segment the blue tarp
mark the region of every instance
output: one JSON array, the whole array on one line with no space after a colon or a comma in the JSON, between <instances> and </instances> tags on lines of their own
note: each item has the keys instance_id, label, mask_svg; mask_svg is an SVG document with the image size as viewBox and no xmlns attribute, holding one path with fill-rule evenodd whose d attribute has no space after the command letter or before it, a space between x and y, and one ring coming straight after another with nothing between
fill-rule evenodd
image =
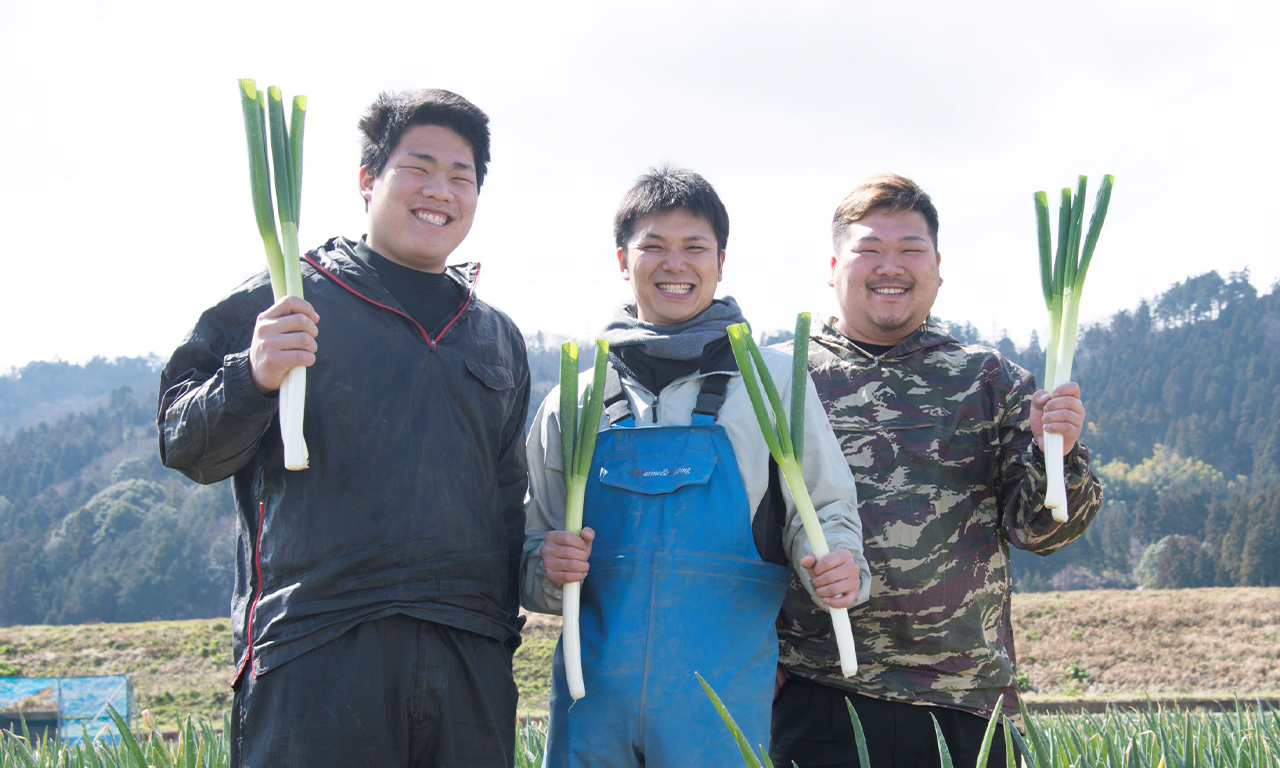
<instances>
[{"instance_id":1,"label":"blue tarp","mask_svg":"<svg viewBox=\"0 0 1280 768\"><path fill-rule=\"evenodd\" d=\"M114 741L119 735L107 712L108 706L114 707L127 721L129 717L130 681L127 676L110 676L47 678L0 678L0 711L14 709L20 702L34 698L38 705L30 708L48 710L56 709L60 714L59 735L64 742L78 742L86 731L93 740L104 739Z\"/></svg>"}]
</instances>

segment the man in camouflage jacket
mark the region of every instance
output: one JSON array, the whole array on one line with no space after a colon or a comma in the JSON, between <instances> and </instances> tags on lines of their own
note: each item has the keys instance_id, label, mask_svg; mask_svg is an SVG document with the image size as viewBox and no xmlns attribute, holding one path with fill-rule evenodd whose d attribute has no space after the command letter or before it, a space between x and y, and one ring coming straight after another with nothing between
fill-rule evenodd
<instances>
[{"instance_id":1,"label":"man in camouflage jacket","mask_svg":"<svg viewBox=\"0 0 1280 768\"><path fill-rule=\"evenodd\" d=\"M845 701L847 695L860 715L874 767L939 765L932 715L938 720L957 765L974 765L987 720L1002 694L1005 712L1018 723L1014 648L1010 618L1009 544L1044 556L1080 537L1100 506L1102 488L1090 470L1088 449L1077 442L1085 416L1077 384L1069 383L1050 394L1037 390L1030 374L988 347L961 344L928 315L940 285L936 211L925 192L908 179L888 174L866 180L836 209L831 282L842 312L811 338L809 365L816 388L855 477L872 582L869 601L850 610L860 666L854 679L842 678L829 620L794 584L779 619L781 684L774 710L772 757L777 765L856 766L856 751ZM1043 505L1045 488L1042 434L1045 427L1064 435L1069 522L1057 524ZM989 765L1005 765L1002 734L997 734Z\"/></svg>"}]
</instances>

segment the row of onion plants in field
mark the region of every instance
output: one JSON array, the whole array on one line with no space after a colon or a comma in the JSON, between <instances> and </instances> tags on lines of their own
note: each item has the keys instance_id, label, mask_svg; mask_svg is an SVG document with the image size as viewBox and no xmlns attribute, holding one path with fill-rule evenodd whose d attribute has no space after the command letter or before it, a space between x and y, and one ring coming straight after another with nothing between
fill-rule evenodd
<instances>
[{"instance_id":1,"label":"row of onion plants in field","mask_svg":"<svg viewBox=\"0 0 1280 768\"><path fill-rule=\"evenodd\" d=\"M1239 703L1226 709L1186 711L1153 706L1145 710L1110 709L1104 714L1026 715L1026 731L1016 738L1027 768L1280 768L1280 713L1264 704ZM225 719L218 731L210 723L188 718L175 739L166 740L146 726L136 734L118 717L119 738L113 743L44 741L32 734L0 731L0 766L30 768L210 768L228 766ZM515 761L516 768L535 768L542 763L546 732L535 722L518 726ZM707 738L734 738L727 732L707 734ZM769 766L767 758L747 765ZM757 760L747 747L743 754Z\"/></svg>"}]
</instances>

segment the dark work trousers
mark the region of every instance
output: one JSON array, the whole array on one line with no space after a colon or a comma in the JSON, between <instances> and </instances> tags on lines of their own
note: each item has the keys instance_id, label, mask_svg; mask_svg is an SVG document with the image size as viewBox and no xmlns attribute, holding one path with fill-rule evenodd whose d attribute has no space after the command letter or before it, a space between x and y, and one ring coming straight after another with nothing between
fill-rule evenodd
<instances>
[{"instance_id":1,"label":"dark work trousers","mask_svg":"<svg viewBox=\"0 0 1280 768\"><path fill-rule=\"evenodd\" d=\"M246 671L236 691L231 720L231 768L414 767L429 768L509 767L513 765L517 690L512 678L510 650L500 642L483 636L398 614L360 624L338 638L256 678Z\"/></svg>"},{"instance_id":2,"label":"dark work trousers","mask_svg":"<svg viewBox=\"0 0 1280 768\"><path fill-rule=\"evenodd\" d=\"M804 768L940 768L941 763L932 716L936 717L956 766L975 766L988 721L983 717L950 708L891 702L851 693L792 676L783 685L774 703L770 755L776 766L790 766L793 760ZM864 732L870 766L860 766L852 724L845 701L846 697L853 703ZM996 729L987 764L991 768L1004 768L1007 762L1002 724Z\"/></svg>"}]
</instances>

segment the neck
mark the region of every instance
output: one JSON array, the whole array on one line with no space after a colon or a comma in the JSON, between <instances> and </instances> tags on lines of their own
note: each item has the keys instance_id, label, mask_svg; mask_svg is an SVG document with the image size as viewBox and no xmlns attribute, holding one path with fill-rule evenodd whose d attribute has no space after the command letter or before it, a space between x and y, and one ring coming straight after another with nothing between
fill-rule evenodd
<instances>
[{"instance_id":1,"label":"neck","mask_svg":"<svg viewBox=\"0 0 1280 768\"><path fill-rule=\"evenodd\" d=\"M377 254L390 261L401 266L423 272L440 274L444 272L446 267L445 259L438 262L430 261L409 259L395 253L393 249L384 247L372 231L365 238L366 245Z\"/></svg>"},{"instance_id":2,"label":"neck","mask_svg":"<svg viewBox=\"0 0 1280 768\"><path fill-rule=\"evenodd\" d=\"M862 333L852 328L846 320L842 318L836 323L836 329L843 335L856 343L892 347L904 341L920 327L918 326L906 334L891 337L880 334L873 335Z\"/></svg>"}]
</instances>

